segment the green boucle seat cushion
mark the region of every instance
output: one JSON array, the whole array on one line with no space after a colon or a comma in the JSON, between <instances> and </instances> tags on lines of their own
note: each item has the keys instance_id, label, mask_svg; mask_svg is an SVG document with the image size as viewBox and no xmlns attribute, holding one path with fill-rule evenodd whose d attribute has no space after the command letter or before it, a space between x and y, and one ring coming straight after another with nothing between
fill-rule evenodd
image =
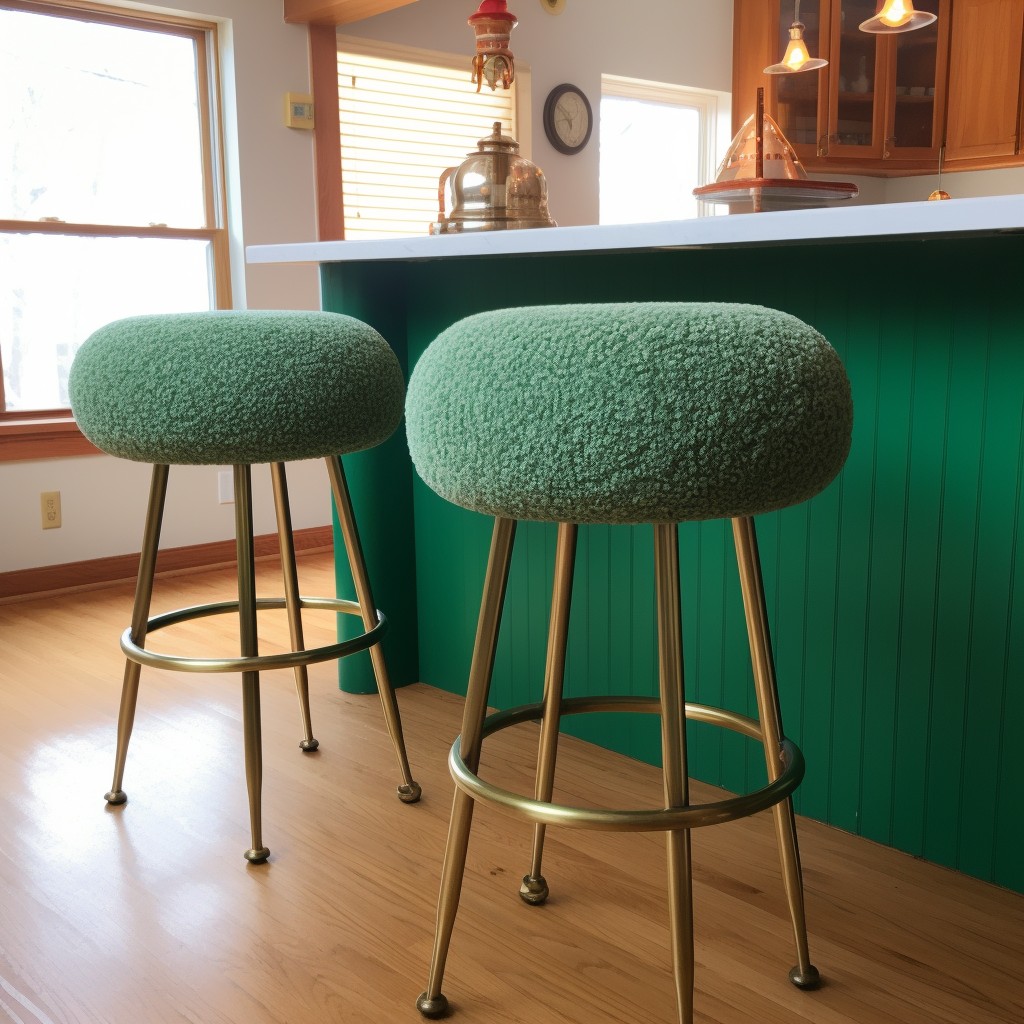
<instances>
[{"instance_id":1,"label":"green boucle seat cushion","mask_svg":"<svg viewBox=\"0 0 1024 1024\"><path fill-rule=\"evenodd\" d=\"M404 383L398 360L384 339L371 327L351 317L325 312L279 311L220 311L134 317L117 321L98 330L79 348L68 379L72 409L83 434L104 452L127 459L156 464L250 464L307 459L362 450L382 442L396 429L402 414Z\"/></svg>"},{"instance_id":2,"label":"green boucle seat cushion","mask_svg":"<svg viewBox=\"0 0 1024 1024\"><path fill-rule=\"evenodd\" d=\"M469 509L509 518L587 523L671 522L751 515L801 502L824 488L843 466L851 441L852 407L849 382L837 354L817 331L789 314L758 306L715 303L627 303L529 307L476 314L449 327L427 348L411 377L406 405L407 433L414 463L423 480L442 497Z\"/></svg>"}]
</instances>

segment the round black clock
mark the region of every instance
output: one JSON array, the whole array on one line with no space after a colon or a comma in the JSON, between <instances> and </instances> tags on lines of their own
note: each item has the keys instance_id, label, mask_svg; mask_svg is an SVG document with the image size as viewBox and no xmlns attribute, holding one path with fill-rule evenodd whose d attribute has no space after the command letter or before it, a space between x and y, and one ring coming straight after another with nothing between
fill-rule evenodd
<instances>
[{"instance_id":1,"label":"round black clock","mask_svg":"<svg viewBox=\"0 0 1024 1024\"><path fill-rule=\"evenodd\" d=\"M561 84L553 89L546 99L543 114L543 122L546 135L552 146L561 153L571 155L578 153L587 145L592 133L593 119L591 106L586 96L578 87L570 84Z\"/></svg>"}]
</instances>

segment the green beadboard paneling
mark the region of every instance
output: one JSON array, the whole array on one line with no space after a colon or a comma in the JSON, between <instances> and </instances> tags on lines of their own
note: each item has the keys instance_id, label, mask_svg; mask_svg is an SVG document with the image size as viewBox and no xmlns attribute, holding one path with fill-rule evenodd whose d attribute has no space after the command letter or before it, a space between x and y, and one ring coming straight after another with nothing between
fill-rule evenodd
<instances>
[{"instance_id":1,"label":"green beadboard paneling","mask_svg":"<svg viewBox=\"0 0 1024 1024\"><path fill-rule=\"evenodd\" d=\"M416 556L410 523L412 518L412 472L403 424L383 445L371 450L344 456L343 463L375 603L389 621L382 644L392 684L400 687L420 680L415 577ZM407 377L409 368L404 327L406 313L401 303L390 302L388 297L405 292L405 268L399 264L376 268L373 274L355 274L343 282L329 272L322 274L323 308L345 312L374 326L390 343ZM362 651L338 661L339 686L351 693L376 693L376 683L368 651ZM337 595L345 600L357 599L347 560L339 557L335 563ZM362 623L356 616L338 615L338 635L341 641L363 633ZM337 516L333 510L334 544L336 552L345 551Z\"/></svg>"},{"instance_id":2,"label":"green beadboard paneling","mask_svg":"<svg viewBox=\"0 0 1024 1024\"><path fill-rule=\"evenodd\" d=\"M484 258L415 262L393 269L371 264L325 267L325 305L365 318L408 350L410 366L439 331L473 311L520 304L641 299L751 301L790 311L820 329L841 354L853 384L855 423L851 456L840 478L810 503L759 518L758 531L786 731L804 749L809 769L795 800L801 813L1023 892L1024 886L1024 574L1021 478L1024 468L1024 347L1016 298L1008 287L1007 268L1022 264L1024 238L1000 238L711 251ZM566 692L657 693L651 527L581 527L571 617ZM416 565L404 571L404 586L415 586L420 678L431 684L464 693L490 535L490 521L445 503L416 479L412 484ZM679 528L687 697L755 713L747 643L729 523L700 523ZM490 701L499 707L540 699L556 529L551 524L522 524L517 537ZM738 736L691 724L688 730L691 774L737 790L762 784L765 768L760 750ZM567 723L568 730L652 763L661 762L656 717L592 715Z\"/></svg>"}]
</instances>

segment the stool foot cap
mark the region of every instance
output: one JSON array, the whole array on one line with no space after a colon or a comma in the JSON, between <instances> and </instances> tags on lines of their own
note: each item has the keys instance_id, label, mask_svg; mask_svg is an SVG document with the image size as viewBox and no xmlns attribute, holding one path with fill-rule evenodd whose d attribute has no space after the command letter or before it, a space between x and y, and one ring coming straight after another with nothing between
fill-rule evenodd
<instances>
[{"instance_id":1,"label":"stool foot cap","mask_svg":"<svg viewBox=\"0 0 1024 1024\"><path fill-rule=\"evenodd\" d=\"M412 780L410 783L404 784L397 787L397 793L400 800L404 803L411 804L419 801L421 796L421 788L419 784Z\"/></svg>"},{"instance_id":2,"label":"stool foot cap","mask_svg":"<svg viewBox=\"0 0 1024 1024\"><path fill-rule=\"evenodd\" d=\"M245 851L244 857L249 863L256 864L261 864L266 862L270 855L270 850L264 846L259 848L251 848Z\"/></svg>"},{"instance_id":3,"label":"stool foot cap","mask_svg":"<svg viewBox=\"0 0 1024 1024\"><path fill-rule=\"evenodd\" d=\"M793 985L803 990L810 990L817 989L821 983L821 978L818 969L810 964L806 972L802 972L798 966L793 967L789 973L789 979Z\"/></svg>"},{"instance_id":4,"label":"stool foot cap","mask_svg":"<svg viewBox=\"0 0 1024 1024\"><path fill-rule=\"evenodd\" d=\"M125 804L127 801L127 795L122 789L108 791L104 796L104 798L109 805L115 806Z\"/></svg>"},{"instance_id":5,"label":"stool foot cap","mask_svg":"<svg viewBox=\"0 0 1024 1024\"><path fill-rule=\"evenodd\" d=\"M319 741L314 738L310 738L312 739L300 741L299 746L302 751L307 753L312 752L317 750L319 746Z\"/></svg>"},{"instance_id":6,"label":"stool foot cap","mask_svg":"<svg viewBox=\"0 0 1024 1024\"><path fill-rule=\"evenodd\" d=\"M429 1019L437 1019L447 1014L449 1005L447 999L442 993L434 997L429 997L427 993L423 991L417 999L416 1006L420 1013L425 1017Z\"/></svg>"},{"instance_id":7,"label":"stool foot cap","mask_svg":"<svg viewBox=\"0 0 1024 1024\"><path fill-rule=\"evenodd\" d=\"M519 893L522 900L529 905L536 906L545 903L549 895L549 889L544 877L527 875L523 877Z\"/></svg>"}]
</instances>

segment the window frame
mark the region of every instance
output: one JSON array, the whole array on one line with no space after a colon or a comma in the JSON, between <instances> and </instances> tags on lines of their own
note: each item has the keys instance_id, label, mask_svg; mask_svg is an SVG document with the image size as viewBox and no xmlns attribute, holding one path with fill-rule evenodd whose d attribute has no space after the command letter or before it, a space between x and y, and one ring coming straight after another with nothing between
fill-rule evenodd
<instances>
[{"instance_id":1,"label":"window frame","mask_svg":"<svg viewBox=\"0 0 1024 1024\"><path fill-rule=\"evenodd\" d=\"M204 196L204 226L199 228L175 228L162 225L150 226L0 219L0 234L49 234L83 237L125 237L200 240L210 243L212 254L212 279L215 309L231 308L231 281L221 109L218 25L215 21L137 10L83 0L0 0L0 9L113 25L191 38L196 46L196 67ZM70 408L8 411L4 395L3 372L0 364L0 462L41 459L100 453L80 432Z\"/></svg>"},{"instance_id":2,"label":"window frame","mask_svg":"<svg viewBox=\"0 0 1024 1024\"><path fill-rule=\"evenodd\" d=\"M723 150L728 140L725 133L730 116L730 95L719 91L606 74L602 74L600 98L612 97L695 108L699 113L698 150L698 165L700 169L700 185L714 180L716 172L716 150ZM698 203L698 217L718 215L709 205Z\"/></svg>"}]
</instances>

